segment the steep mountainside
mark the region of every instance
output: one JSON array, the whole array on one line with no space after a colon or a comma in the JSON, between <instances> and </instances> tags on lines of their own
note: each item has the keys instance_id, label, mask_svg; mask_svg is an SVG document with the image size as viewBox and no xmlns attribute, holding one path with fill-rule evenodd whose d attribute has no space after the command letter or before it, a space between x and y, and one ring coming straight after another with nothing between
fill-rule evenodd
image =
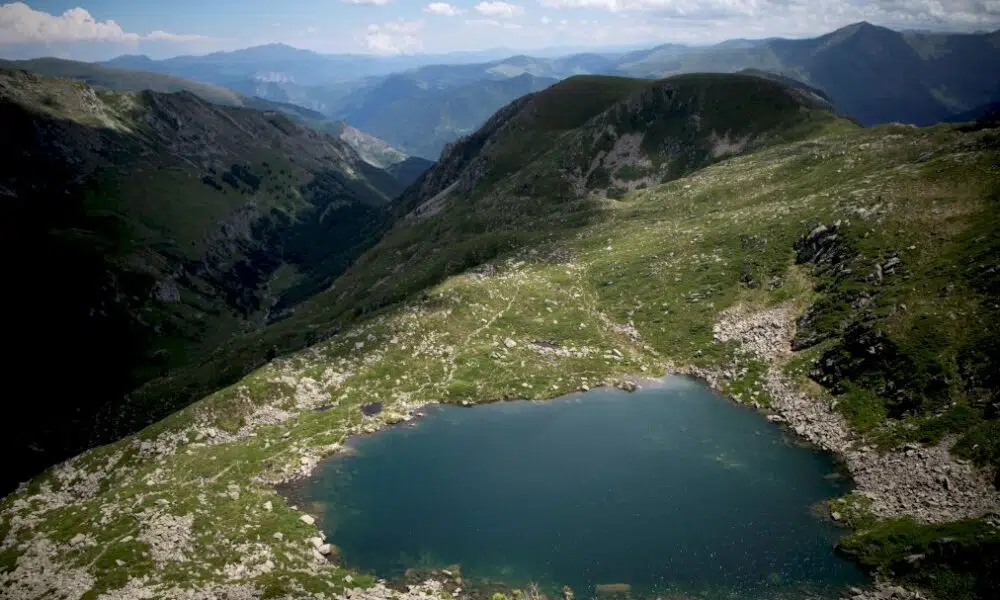
<instances>
[{"instance_id":1,"label":"steep mountainside","mask_svg":"<svg viewBox=\"0 0 1000 600\"><path fill-rule=\"evenodd\" d=\"M3 296L4 314L13 316L14 371L47 383L46 402L18 402L5 421L3 444L15 467L4 472L4 487L90 444L107 441L167 413L130 416L122 412L123 395L147 380L169 373L235 333L255 328L324 287L370 244L388 213L385 207L403 187L394 177L365 163L340 139L305 128L281 114L213 105L186 91L178 94L100 92L82 83L5 70L0 71L0 140L0 193L6 200L1 245L10 262L17 293ZM36 358L55 349L63 357L60 377L53 381Z\"/></svg>"},{"instance_id":2,"label":"steep mountainside","mask_svg":"<svg viewBox=\"0 0 1000 600\"><path fill-rule=\"evenodd\" d=\"M54 77L66 77L82 81L95 88L121 92L146 90L165 93L188 91L214 104L251 108L256 110L281 112L310 127L332 133L353 147L367 163L382 168L404 161L407 155L374 136L351 127L340 121L333 121L321 113L296 104L265 99L257 96L247 96L226 88L159 73L110 67L97 64L51 58L21 61L0 61L0 68L24 70L36 74ZM407 185L413 179L408 179L402 182Z\"/></svg>"},{"instance_id":3,"label":"steep mountainside","mask_svg":"<svg viewBox=\"0 0 1000 600\"><path fill-rule=\"evenodd\" d=\"M22 70L45 76L70 78L80 80L95 88L122 92L147 90L163 93L187 91L215 104L252 108L268 111L280 111L305 121L321 121L326 118L320 113L292 104L270 101L262 98L247 96L221 86L199 82L159 73L110 67L97 64L54 58L42 58L32 60L12 61L0 60L0 68Z\"/></svg>"},{"instance_id":4,"label":"steep mountainside","mask_svg":"<svg viewBox=\"0 0 1000 600\"><path fill-rule=\"evenodd\" d=\"M345 567L317 529L314 506L292 505L274 487L310 474L321 458L344 451L344 440L417 417L426 403L474 404L516 398L541 400L596 386L634 387L636 378L675 372L699 374L732 399L788 425L789 433L839 455L857 491L820 509L852 528L838 548L881 577L874 590L845 591L852 599L991 599L1000 585L1000 493L990 485L1000 456L997 312L1000 196L1000 131L976 126L862 128L833 114L809 90L747 75L690 75L654 82L605 77L576 77L510 103L473 134L447 147L438 163L405 193L392 228L327 290L315 295L284 320L222 345L213 355L143 389L150 406L185 405L201 386L217 390L137 434L66 461L0 503L0 585L14 598L35 597L39 590L58 589L68 598L364 597L371 600L493 597L496 587L423 563L398 590ZM376 401L382 413L361 410Z\"/></svg>"},{"instance_id":5,"label":"steep mountainside","mask_svg":"<svg viewBox=\"0 0 1000 600\"><path fill-rule=\"evenodd\" d=\"M377 167L384 168L403 161L407 158L406 154L380 139L357 129L342 121L336 121L329 124L325 129L353 147L365 161Z\"/></svg>"},{"instance_id":6,"label":"steep mountainside","mask_svg":"<svg viewBox=\"0 0 1000 600\"><path fill-rule=\"evenodd\" d=\"M620 72L636 76L657 77L692 71L733 72L749 68L765 70L795 78L821 89L830 97L837 109L866 125L896 121L928 126L951 116L1000 99L1000 74L994 65L1000 62L1000 36L996 34L951 34L899 32L865 23L858 23L816 38L797 40L777 39L765 40L747 47L726 43L706 48L667 46L629 55L616 67Z\"/></svg>"}]
</instances>

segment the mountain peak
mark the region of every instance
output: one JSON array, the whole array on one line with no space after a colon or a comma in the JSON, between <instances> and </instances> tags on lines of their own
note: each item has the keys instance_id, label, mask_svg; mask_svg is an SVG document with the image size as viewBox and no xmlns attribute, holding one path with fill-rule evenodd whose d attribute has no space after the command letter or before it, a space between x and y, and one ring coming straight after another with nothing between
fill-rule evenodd
<instances>
[{"instance_id":1,"label":"mountain peak","mask_svg":"<svg viewBox=\"0 0 1000 600\"><path fill-rule=\"evenodd\" d=\"M144 54L124 54L104 62L103 64L112 65L127 65L132 66L149 64L155 62L152 58Z\"/></svg>"},{"instance_id":2,"label":"mountain peak","mask_svg":"<svg viewBox=\"0 0 1000 600\"><path fill-rule=\"evenodd\" d=\"M499 111L479 130L447 147L418 190L412 187L399 203L403 210L419 216L423 203L449 190L448 194L467 194L483 181L500 182L520 195L544 188L546 197L568 199L601 197L676 178L728 156L740 154L791 135L804 136L836 118L825 100L799 86L770 78L733 74L688 74L655 81L606 76L573 76L537 93L520 98Z\"/></svg>"},{"instance_id":3,"label":"mountain peak","mask_svg":"<svg viewBox=\"0 0 1000 600\"><path fill-rule=\"evenodd\" d=\"M880 33L895 33L894 31L871 23L867 21L861 21L846 26L834 31L827 35L834 37L847 37L852 35Z\"/></svg>"}]
</instances>

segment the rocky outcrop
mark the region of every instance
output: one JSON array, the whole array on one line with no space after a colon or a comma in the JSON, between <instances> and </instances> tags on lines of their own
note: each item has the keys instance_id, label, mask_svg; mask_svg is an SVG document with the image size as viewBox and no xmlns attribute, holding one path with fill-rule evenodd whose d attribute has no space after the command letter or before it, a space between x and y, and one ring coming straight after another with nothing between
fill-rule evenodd
<instances>
[{"instance_id":1,"label":"rocky outcrop","mask_svg":"<svg viewBox=\"0 0 1000 600\"><path fill-rule=\"evenodd\" d=\"M766 361L769 367L762 383L771 400L770 409L794 432L820 447L835 453L843 459L860 492L871 500L870 512L880 517L909 516L924 522L944 522L975 518L1000 512L1000 494L990 483L991 475L952 455L949 450L954 440L946 440L937 446L927 447L912 445L882 453L866 443L864 438L853 431L831 404L802 392L782 371L781 366L791 354L791 342L795 333L795 313L788 306L752 312L740 307L724 312L715 328L715 339L721 342L734 341L746 352ZM717 387L726 377L723 370L713 372L695 371Z\"/></svg>"}]
</instances>

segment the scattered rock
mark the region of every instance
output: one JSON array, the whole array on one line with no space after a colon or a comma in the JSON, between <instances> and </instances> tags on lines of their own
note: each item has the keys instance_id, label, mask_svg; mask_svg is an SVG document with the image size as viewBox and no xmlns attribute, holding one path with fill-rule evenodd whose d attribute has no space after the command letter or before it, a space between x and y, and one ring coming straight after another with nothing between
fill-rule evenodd
<instances>
[{"instance_id":1,"label":"scattered rock","mask_svg":"<svg viewBox=\"0 0 1000 600\"><path fill-rule=\"evenodd\" d=\"M503 343L506 348L511 349L516 348L517 344L514 340L510 338L506 338Z\"/></svg>"},{"instance_id":2,"label":"scattered rock","mask_svg":"<svg viewBox=\"0 0 1000 600\"><path fill-rule=\"evenodd\" d=\"M842 457L859 491L871 498L870 509L875 516L886 518L909 516L921 522L936 523L969 519L1000 511L1000 494L973 465L963 464L949 453L956 440L948 437L936 446L924 448L914 445L884 453L873 450L829 404L819 401L804 393L776 365L791 354L791 342L795 335L795 315L789 306L748 313L739 306L725 311L714 329L716 341L737 341L744 351L767 361L770 365L762 380L763 390L771 400L770 407L778 413L767 417L771 422L787 422L796 433L820 447ZM799 250L807 250L812 260L821 260L835 249L835 227L817 228L810 237L824 241ZM691 369L689 373L703 378L716 388L723 381L722 370Z\"/></svg>"},{"instance_id":3,"label":"scattered rock","mask_svg":"<svg viewBox=\"0 0 1000 600\"><path fill-rule=\"evenodd\" d=\"M314 525L315 523L315 518L310 515L306 514L304 514L300 516L300 521L308 525Z\"/></svg>"},{"instance_id":4,"label":"scattered rock","mask_svg":"<svg viewBox=\"0 0 1000 600\"><path fill-rule=\"evenodd\" d=\"M630 380L626 380L619 383L617 387L622 390L630 393L634 392L638 389L638 385L634 382Z\"/></svg>"}]
</instances>

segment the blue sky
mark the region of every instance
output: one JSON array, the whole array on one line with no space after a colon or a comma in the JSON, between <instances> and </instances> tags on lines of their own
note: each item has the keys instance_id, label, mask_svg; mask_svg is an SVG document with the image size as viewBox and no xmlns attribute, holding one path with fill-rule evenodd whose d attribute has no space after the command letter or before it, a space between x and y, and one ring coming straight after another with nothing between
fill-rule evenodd
<instances>
[{"instance_id":1,"label":"blue sky","mask_svg":"<svg viewBox=\"0 0 1000 600\"><path fill-rule=\"evenodd\" d=\"M755 38L775 36L802 37L819 34L862 19L892 27L963 31L1000 29L1000 0L453 0L449 2L422 0L30 0L19 2L0 1L0 58L20 58L49 55L88 60L106 59L124 53L143 53L157 58L181 54L198 54L275 42L330 53L434 53L502 47L526 50L557 46L588 47L668 43L710 43L736 37Z\"/></svg>"}]
</instances>

